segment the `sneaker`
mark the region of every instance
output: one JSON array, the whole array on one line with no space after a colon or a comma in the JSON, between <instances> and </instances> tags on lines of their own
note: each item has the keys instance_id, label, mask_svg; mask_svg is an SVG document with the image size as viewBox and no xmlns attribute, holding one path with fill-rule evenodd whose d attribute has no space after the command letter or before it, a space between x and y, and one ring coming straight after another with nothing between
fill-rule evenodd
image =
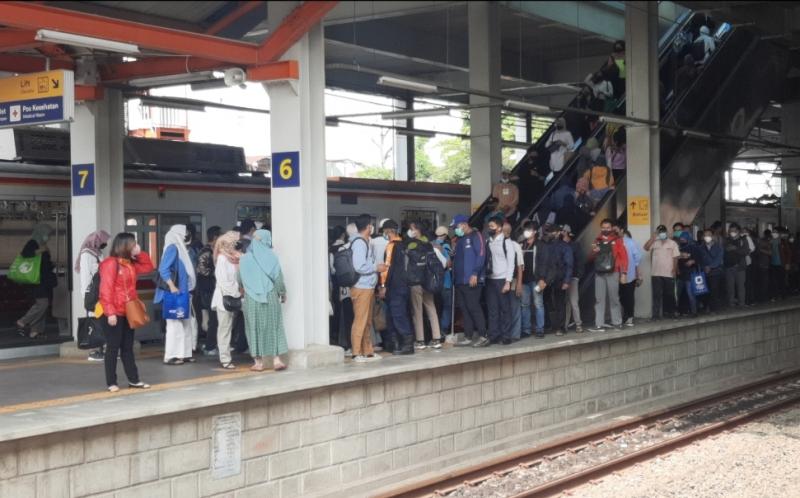
<instances>
[{"instance_id":1,"label":"sneaker","mask_svg":"<svg viewBox=\"0 0 800 498\"><path fill-rule=\"evenodd\" d=\"M564 336L565 332L561 330L557 330L559 331L556 331L555 335L558 336Z\"/></svg>"},{"instance_id":2,"label":"sneaker","mask_svg":"<svg viewBox=\"0 0 800 498\"><path fill-rule=\"evenodd\" d=\"M472 345L472 347L476 348L487 347L490 345L490 341L488 338L484 337L480 337L479 339L475 341Z\"/></svg>"},{"instance_id":3,"label":"sneaker","mask_svg":"<svg viewBox=\"0 0 800 498\"><path fill-rule=\"evenodd\" d=\"M361 355L357 355L353 357L353 362L360 363L364 363L369 361L369 359L365 356Z\"/></svg>"},{"instance_id":4,"label":"sneaker","mask_svg":"<svg viewBox=\"0 0 800 498\"><path fill-rule=\"evenodd\" d=\"M382 356L379 354L376 353L366 357L366 361L368 361L369 362L382 360Z\"/></svg>"},{"instance_id":5,"label":"sneaker","mask_svg":"<svg viewBox=\"0 0 800 498\"><path fill-rule=\"evenodd\" d=\"M441 339L433 339L430 346L433 349L441 349L443 346L443 340Z\"/></svg>"},{"instance_id":6,"label":"sneaker","mask_svg":"<svg viewBox=\"0 0 800 498\"><path fill-rule=\"evenodd\" d=\"M621 324L619 325L614 326L614 330L615 329L619 331L623 330L623 325Z\"/></svg>"},{"instance_id":7,"label":"sneaker","mask_svg":"<svg viewBox=\"0 0 800 498\"><path fill-rule=\"evenodd\" d=\"M374 348L373 348L375 352L382 352L384 350L382 346L374 346Z\"/></svg>"},{"instance_id":8,"label":"sneaker","mask_svg":"<svg viewBox=\"0 0 800 498\"><path fill-rule=\"evenodd\" d=\"M219 356L219 351L216 347L215 349L207 350L203 349L203 354L206 356L212 356L214 357Z\"/></svg>"},{"instance_id":9,"label":"sneaker","mask_svg":"<svg viewBox=\"0 0 800 498\"><path fill-rule=\"evenodd\" d=\"M576 325L575 329L576 331L576 333L581 333L585 332L585 331L582 326L582 325L578 324L580 325Z\"/></svg>"},{"instance_id":10,"label":"sneaker","mask_svg":"<svg viewBox=\"0 0 800 498\"><path fill-rule=\"evenodd\" d=\"M465 337L462 340L455 343L455 346L461 347L465 347L472 346L473 342L469 339Z\"/></svg>"},{"instance_id":11,"label":"sneaker","mask_svg":"<svg viewBox=\"0 0 800 498\"><path fill-rule=\"evenodd\" d=\"M634 325L633 317L631 317L627 319L624 324L629 327L633 327Z\"/></svg>"},{"instance_id":12,"label":"sneaker","mask_svg":"<svg viewBox=\"0 0 800 498\"><path fill-rule=\"evenodd\" d=\"M422 341L416 341L414 345L415 350L423 350L427 348L426 344Z\"/></svg>"},{"instance_id":13,"label":"sneaker","mask_svg":"<svg viewBox=\"0 0 800 498\"><path fill-rule=\"evenodd\" d=\"M588 331L591 332L595 333L598 332L602 332L605 330L601 327L592 327L594 328L589 328Z\"/></svg>"},{"instance_id":14,"label":"sneaker","mask_svg":"<svg viewBox=\"0 0 800 498\"><path fill-rule=\"evenodd\" d=\"M512 340L510 339L504 339L501 341L503 345L510 345L512 342Z\"/></svg>"},{"instance_id":15,"label":"sneaker","mask_svg":"<svg viewBox=\"0 0 800 498\"><path fill-rule=\"evenodd\" d=\"M102 352L98 351L92 351L88 356L87 360L90 361L99 362L104 361L104 355Z\"/></svg>"},{"instance_id":16,"label":"sneaker","mask_svg":"<svg viewBox=\"0 0 800 498\"><path fill-rule=\"evenodd\" d=\"M346 351L345 349L344 356L347 357L352 357L352 353L351 349L347 349Z\"/></svg>"}]
</instances>

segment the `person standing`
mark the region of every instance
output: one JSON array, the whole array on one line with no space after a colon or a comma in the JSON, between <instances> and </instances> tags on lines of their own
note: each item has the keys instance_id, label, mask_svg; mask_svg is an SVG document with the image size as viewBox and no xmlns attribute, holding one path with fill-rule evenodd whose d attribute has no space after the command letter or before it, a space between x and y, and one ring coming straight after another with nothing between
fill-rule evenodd
<instances>
[{"instance_id":1,"label":"person standing","mask_svg":"<svg viewBox=\"0 0 800 498\"><path fill-rule=\"evenodd\" d=\"M93 278L98 271L102 257L102 251L107 245L110 238L110 234L102 229L89 234L84 240L79 251L79 254L75 261L74 270L79 274L81 295L85 296L91 285ZM104 361L104 347L101 347L96 350L91 352L88 356L88 361ZM87 317L94 317L94 311L87 311Z\"/></svg>"},{"instance_id":2,"label":"person standing","mask_svg":"<svg viewBox=\"0 0 800 498\"><path fill-rule=\"evenodd\" d=\"M628 259L623 240L619 238L614 230L613 223L610 219L604 219L601 224L601 233L595 240L592 247L592 256L596 274L595 279L595 326L590 332L599 332L603 331L606 307L606 299L608 299L613 327L622 329L622 318L619 297L619 284L627 283L627 276L624 270L628 268Z\"/></svg>"},{"instance_id":3,"label":"person standing","mask_svg":"<svg viewBox=\"0 0 800 498\"><path fill-rule=\"evenodd\" d=\"M495 184L492 190L492 197L497 199L497 210L503 213L504 218L509 219L516 214L519 201L519 188L510 180L511 172L503 169L500 182Z\"/></svg>"},{"instance_id":4,"label":"person standing","mask_svg":"<svg viewBox=\"0 0 800 498\"><path fill-rule=\"evenodd\" d=\"M514 279L516 268L514 251L502 233L502 219L494 218L488 222L487 259L487 267L486 302L488 314L488 333L491 343L511 344L511 339L509 334L511 317L511 284Z\"/></svg>"},{"instance_id":5,"label":"person standing","mask_svg":"<svg viewBox=\"0 0 800 498\"><path fill-rule=\"evenodd\" d=\"M630 327L634 326L635 300L635 289L639 286L641 281L640 266L642 253L629 231L625 229L623 241L628 255L628 264L625 270L626 276L626 283L620 285L620 300L622 307L622 318L625 325Z\"/></svg>"},{"instance_id":6,"label":"person standing","mask_svg":"<svg viewBox=\"0 0 800 498\"><path fill-rule=\"evenodd\" d=\"M410 287L410 297L416 341L414 349L421 350L426 349L423 310L430 324L432 336L431 349L441 349L443 343L433 294L424 289L420 283ZM407 231L408 240L406 244L406 249L410 255L412 250L416 256L415 261L427 262L428 253L435 253L434 249L425 236L419 223L411 222ZM437 254L438 259L444 266L443 257Z\"/></svg>"},{"instance_id":7,"label":"person standing","mask_svg":"<svg viewBox=\"0 0 800 498\"><path fill-rule=\"evenodd\" d=\"M141 381L135 361L133 346L134 340L134 332L128 322L126 314L126 304L137 297L136 284L138 275L152 272L154 268L149 255L141 251L133 233L120 233L114 238L109 256L99 265L100 278L99 301L103 311L101 326L105 327L106 345L104 361L107 389L110 393L119 391L117 380L117 358L120 357L131 388L147 389L151 386Z\"/></svg>"},{"instance_id":8,"label":"person standing","mask_svg":"<svg viewBox=\"0 0 800 498\"><path fill-rule=\"evenodd\" d=\"M449 231L447 227L443 226L438 226L435 231L436 238L434 244L434 249L445 262L445 272L443 284L443 289L441 294L442 310L440 314L440 329L445 335L452 325L453 305L453 290L452 267L452 250L449 239Z\"/></svg>"},{"instance_id":9,"label":"person standing","mask_svg":"<svg viewBox=\"0 0 800 498\"><path fill-rule=\"evenodd\" d=\"M207 231L207 243L200 251L197 259L198 263L196 268L197 276L196 305L195 309L199 309L201 314L200 326L205 332L205 343L203 347L204 354L211 356L218 355L217 346L218 321L217 314L213 310L211 304L216 287L215 276L215 265L214 246L221 233L221 227L212 225Z\"/></svg>"},{"instance_id":10,"label":"person standing","mask_svg":"<svg viewBox=\"0 0 800 498\"><path fill-rule=\"evenodd\" d=\"M515 256L515 274L510 294L511 308L511 318L509 322L510 329L509 334L512 341L518 341L521 337L521 299L523 292L523 276L525 263L521 247L519 243L512 239L512 225L506 221L503 225L503 234L509 243L513 248Z\"/></svg>"},{"instance_id":11,"label":"person standing","mask_svg":"<svg viewBox=\"0 0 800 498\"><path fill-rule=\"evenodd\" d=\"M574 144L574 140L571 132L566 127L566 120L562 117L558 117L555 122L556 129L551 133L546 142L545 146L550 152L550 159L549 163L552 176L558 173L564 168L566 157L568 152Z\"/></svg>"},{"instance_id":12,"label":"person standing","mask_svg":"<svg viewBox=\"0 0 800 498\"><path fill-rule=\"evenodd\" d=\"M733 308L738 304L739 307L744 307L746 303L745 296L746 271L747 267L746 258L749 253L749 248L746 239L740 236L740 229L739 225L735 223L731 223L728 232L728 236L725 240L724 245L724 249L723 264L725 273L726 293L728 307Z\"/></svg>"},{"instance_id":13,"label":"person standing","mask_svg":"<svg viewBox=\"0 0 800 498\"><path fill-rule=\"evenodd\" d=\"M568 301L566 305L566 311L565 322L568 328L572 320L574 320L576 333L583 333L584 331L582 324L580 308L580 281L583 276L586 262L581 247L574 238L574 233L570 225L563 225L562 235L564 242L569 245L573 259L572 264L572 276L568 292Z\"/></svg>"},{"instance_id":14,"label":"person standing","mask_svg":"<svg viewBox=\"0 0 800 498\"><path fill-rule=\"evenodd\" d=\"M214 267L214 288L210 306L212 313L216 316L215 321L218 325L215 340L219 355L219 360L223 369L234 369L231 354L231 338L237 310L225 308L225 297L241 302L241 287L238 279L239 263L241 255L236 249L236 245L240 238L239 232L230 231L215 239L214 250L212 256L215 262Z\"/></svg>"},{"instance_id":15,"label":"person standing","mask_svg":"<svg viewBox=\"0 0 800 498\"><path fill-rule=\"evenodd\" d=\"M350 238L350 244L353 267L359 276L358 281L350 288L354 317L351 332L353 362L363 362L381 359L380 355L374 353L371 331L372 311L375 299L375 291L378 281L378 272L383 270L383 263L376 263L372 246L370 245L369 240L374 227L368 214L362 214L356 218L355 222L358 233Z\"/></svg>"},{"instance_id":16,"label":"person standing","mask_svg":"<svg viewBox=\"0 0 800 498\"><path fill-rule=\"evenodd\" d=\"M185 225L173 225L165 236L164 248L158 270L161 280L167 285L167 291L160 287L156 289L154 304L160 304L164 302L166 291L175 294L188 294L196 287L196 275L186 245L188 234ZM165 340L164 363L171 365L180 365L184 363L192 363L196 361L192 356L192 342L191 311L184 319L166 319L166 335Z\"/></svg>"},{"instance_id":17,"label":"person standing","mask_svg":"<svg viewBox=\"0 0 800 498\"><path fill-rule=\"evenodd\" d=\"M30 240L27 241L20 254L24 258L33 258L40 254L40 279L38 284L30 284L24 285L28 297L34 300L34 303L24 316L16 321L18 335L32 339L45 337L46 318L53 290L57 284L57 279L54 272L55 268L53 264L47 242L52 231L51 227L45 224L35 226Z\"/></svg>"},{"instance_id":18,"label":"person standing","mask_svg":"<svg viewBox=\"0 0 800 498\"><path fill-rule=\"evenodd\" d=\"M380 285L379 296L384 299L388 307L387 322L387 339L392 345L392 354L397 355L409 355L415 353L414 340L409 313L410 290L406 278L406 267L404 263L406 258L406 247L399 234L399 225L393 220L387 220L382 224L384 237L388 242L385 253L385 261L383 269L380 273Z\"/></svg>"},{"instance_id":19,"label":"person standing","mask_svg":"<svg viewBox=\"0 0 800 498\"><path fill-rule=\"evenodd\" d=\"M485 265L487 257L485 241L481 233L469 226L469 217L461 214L454 217L451 224L458 239L454 255L453 270L457 304L462 313L464 325L464 339L456 345L461 346L486 347L491 343L486 336L486 323L481 302L481 296L485 280Z\"/></svg>"},{"instance_id":20,"label":"person standing","mask_svg":"<svg viewBox=\"0 0 800 498\"><path fill-rule=\"evenodd\" d=\"M668 237L667 230L664 225L659 225L653 235L644 245L644 250L651 253L652 314L652 320L658 320L665 316L676 317L675 306L675 284L674 280L677 270L677 260L680 254L677 243Z\"/></svg>"},{"instance_id":21,"label":"person standing","mask_svg":"<svg viewBox=\"0 0 800 498\"><path fill-rule=\"evenodd\" d=\"M556 336L563 336L566 330L566 293L571 282L572 274L572 265L573 259L569 245L559 239L561 229L558 225L546 226L542 236L543 240L537 252L536 270L535 275L539 292L544 294L543 299L550 318L550 324Z\"/></svg>"},{"instance_id":22,"label":"person standing","mask_svg":"<svg viewBox=\"0 0 800 498\"><path fill-rule=\"evenodd\" d=\"M718 311L720 307L720 302L722 290L723 270L723 250L719 243L717 238L711 229L705 229L703 237L703 243L700 247L703 258L703 265L708 281L709 293L705 299L706 308L710 311Z\"/></svg>"},{"instance_id":23,"label":"person standing","mask_svg":"<svg viewBox=\"0 0 800 498\"><path fill-rule=\"evenodd\" d=\"M277 371L284 370L287 366L280 360L280 355L287 353L288 348L282 315L281 304L286 303L286 289L280 263L272 248L272 236L270 231L263 229L254 232L248 252L240 258L240 277L245 295L242 305L245 318L245 328L251 355L254 360L253 371L264 371L264 356L273 356L273 369Z\"/></svg>"},{"instance_id":24,"label":"person standing","mask_svg":"<svg viewBox=\"0 0 800 498\"><path fill-rule=\"evenodd\" d=\"M523 293L521 303L521 337L531 337L534 324L536 337L544 337L544 324L545 320L543 294L536 279L536 266L537 256L541 243L537 239L536 224L532 221L526 221L523 226L523 239L522 248L524 265L523 274Z\"/></svg>"},{"instance_id":25,"label":"person standing","mask_svg":"<svg viewBox=\"0 0 800 498\"><path fill-rule=\"evenodd\" d=\"M678 275L677 290L679 307L685 295L689 308L688 310L691 317L697 317L697 298L694 293L692 282L692 274L700 271L702 256L699 247L690 242L690 233L682 231L679 236L678 242L680 253L678 261Z\"/></svg>"}]
</instances>

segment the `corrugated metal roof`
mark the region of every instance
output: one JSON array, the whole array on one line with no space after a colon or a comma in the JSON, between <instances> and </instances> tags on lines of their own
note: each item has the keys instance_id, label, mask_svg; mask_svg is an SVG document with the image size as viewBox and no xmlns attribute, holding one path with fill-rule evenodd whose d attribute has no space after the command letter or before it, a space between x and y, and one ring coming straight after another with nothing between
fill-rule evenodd
<instances>
[{"instance_id":1,"label":"corrugated metal roof","mask_svg":"<svg viewBox=\"0 0 800 498\"><path fill-rule=\"evenodd\" d=\"M84 2L84 4L96 4L116 9L142 13L191 23L200 24L229 2L223 1L134 1L96 1L94 2Z\"/></svg>"}]
</instances>

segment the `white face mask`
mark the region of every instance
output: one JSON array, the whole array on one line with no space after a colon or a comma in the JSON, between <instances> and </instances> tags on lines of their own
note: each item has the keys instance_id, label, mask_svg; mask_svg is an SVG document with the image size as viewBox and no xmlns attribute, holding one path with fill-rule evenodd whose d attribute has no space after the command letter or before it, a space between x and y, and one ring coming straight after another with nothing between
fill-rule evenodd
<instances>
[{"instance_id":1,"label":"white face mask","mask_svg":"<svg viewBox=\"0 0 800 498\"><path fill-rule=\"evenodd\" d=\"M414 239L418 236L417 235L416 231L409 229L408 231L407 229L407 234L408 238L413 239Z\"/></svg>"},{"instance_id":2,"label":"white face mask","mask_svg":"<svg viewBox=\"0 0 800 498\"><path fill-rule=\"evenodd\" d=\"M509 183L509 179L507 178L502 178L501 180L502 184L503 182L504 184Z\"/></svg>"},{"instance_id":3,"label":"white face mask","mask_svg":"<svg viewBox=\"0 0 800 498\"><path fill-rule=\"evenodd\" d=\"M777 239L781 236L777 233L773 233L772 236L773 239Z\"/></svg>"},{"instance_id":4,"label":"white face mask","mask_svg":"<svg viewBox=\"0 0 800 498\"><path fill-rule=\"evenodd\" d=\"M534 233L534 231L532 230L525 230L523 233L524 237L527 239L529 239L533 237Z\"/></svg>"},{"instance_id":5,"label":"white face mask","mask_svg":"<svg viewBox=\"0 0 800 498\"><path fill-rule=\"evenodd\" d=\"M713 238L710 236L704 236L703 240L708 244L710 244L712 242Z\"/></svg>"}]
</instances>

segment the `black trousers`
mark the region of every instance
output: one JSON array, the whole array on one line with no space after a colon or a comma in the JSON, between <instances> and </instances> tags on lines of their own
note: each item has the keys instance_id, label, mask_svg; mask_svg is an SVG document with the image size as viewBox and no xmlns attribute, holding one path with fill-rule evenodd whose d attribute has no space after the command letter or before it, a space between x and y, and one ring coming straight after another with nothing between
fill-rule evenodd
<instances>
[{"instance_id":1,"label":"black trousers","mask_svg":"<svg viewBox=\"0 0 800 498\"><path fill-rule=\"evenodd\" d=\"M217 339L218 323L218 319L216 311L212 310L205 310L208 314L208 328L206 331L205 343L205 347L206 351L216 350L218 346ZM202 309L201 312L201 316L197 318L202 318Z\"/></svg>"},{"instance_id":2,"label":"black trousers","mask_svg":"<svg viewBox=\"0 0 800 498\"><path fill-rule=\"evenodd\" d=\"M105 329L106 347L104 361L107 386L117 385L117 358L119 353L125 373L130 383L138 383L140 379L135 361L133 349L134 337L134 330L131 329L126 318L121 316L117 316L117 325L112 327L108 322L108 318L104 316L99 322Z\"/></svg>"},{"instance_id":3,"label":"black trousers","mask_svg":"<svg viewBox=\"0 0 800 498\"><path fill-rule=\"evenodd\" d=\"M486 336L486 322L481 303L481 297L483 286L479 285L473 288L467 285L456 285L456 302L462 314L464 333L466 338L473 339Z\"/></svg>"},{"instance_id":4,"label":"black trousers","mask_svg":"<svg viewBox=\"0 0 800 498\"><path fill-rule=\"evenodd\" d=\"M713 272L707 275L707 280L710 292L706 296L706 303L711 311L717 311L722 308L723 286L724 275L721 271L719 272Z\"/></svg>"},{"instance_id":5,"label":"black trousers","mask_svg":"<svg viewBox=\"0 0 800 498\"><path fill-rule=\"evenodd\" d=\"M769 284L771 291L769 296L773 299L785 297L786 293L785 289L786 287L786 276L784 267L780 266L770 266L769 273Z\"/></svg>"},{"instance_id":6,"label":"black trousers","mask_svg":"<svg viewBox=\"0 0 800 498\"><path fill-rule=\"evenodd\" d=\"M666 277L655 277L651 277L653 302L652 303L652 315L653 319L661 318L662 314L669 316L673 315L675 311L675 296L674 279Z\"/></svg>"},{"instance_id":7,"label":"black trousers","mask_svg":"<svg viewBox=\"0 0 800 498\"><path fill-rule=\"evenodd\" d=\"M635 309L635 297L636 281L619 285L619 294L622 311L622 320L624 322L633 317Z\"/></svg>"},{"instance_id":8,"label":"black trousers","mask_svg":"<svg viewBox=\"0 0 800 498\"><path fill-rule=\"evenodd\" d=\"M340 302L341 308L338 335L338 345L346 350L351 350L351 330L354 317L354 312L352 303L352 299L348 297Z\"/></svg>"},{"instance_id":9,"label":"black trousers","mask_svg":"<svg viewBox=\"0 0 800 498\"><path fill-rule=\"evenodd\" d=\"M756 292L755 290L754 302L761 303L769 301L771 292L770 283L770 274L769 267L759 267L754 269L755 285Z\"/></svg>"},{"instance_id":10,"label":"black trousers","mask_svg":"<svg viewBox=\"0 0 800 498\"><path fill-rule=\"evenodd\" d=\"M561 282L556 282L545 288L544 300L547 311L550 318L550 322L551 326L554 331L565 330L566 308L566 299L567 291L561 289Z\"/></svg>"},{"instance_id":11,"label":"black trousers","mask_svg":"<svg viewBox=\"0 0 800 498\"><path fill-rule=\"evenodd\" d=\"M506 282L504 279L488 279L486 286L486 301L488 313L488 338L493 341L505 339L510 339L510 330L509 323L511 319L510 298L510 293L503 293L502 290Z\"/></svg>"}]
</instances>

